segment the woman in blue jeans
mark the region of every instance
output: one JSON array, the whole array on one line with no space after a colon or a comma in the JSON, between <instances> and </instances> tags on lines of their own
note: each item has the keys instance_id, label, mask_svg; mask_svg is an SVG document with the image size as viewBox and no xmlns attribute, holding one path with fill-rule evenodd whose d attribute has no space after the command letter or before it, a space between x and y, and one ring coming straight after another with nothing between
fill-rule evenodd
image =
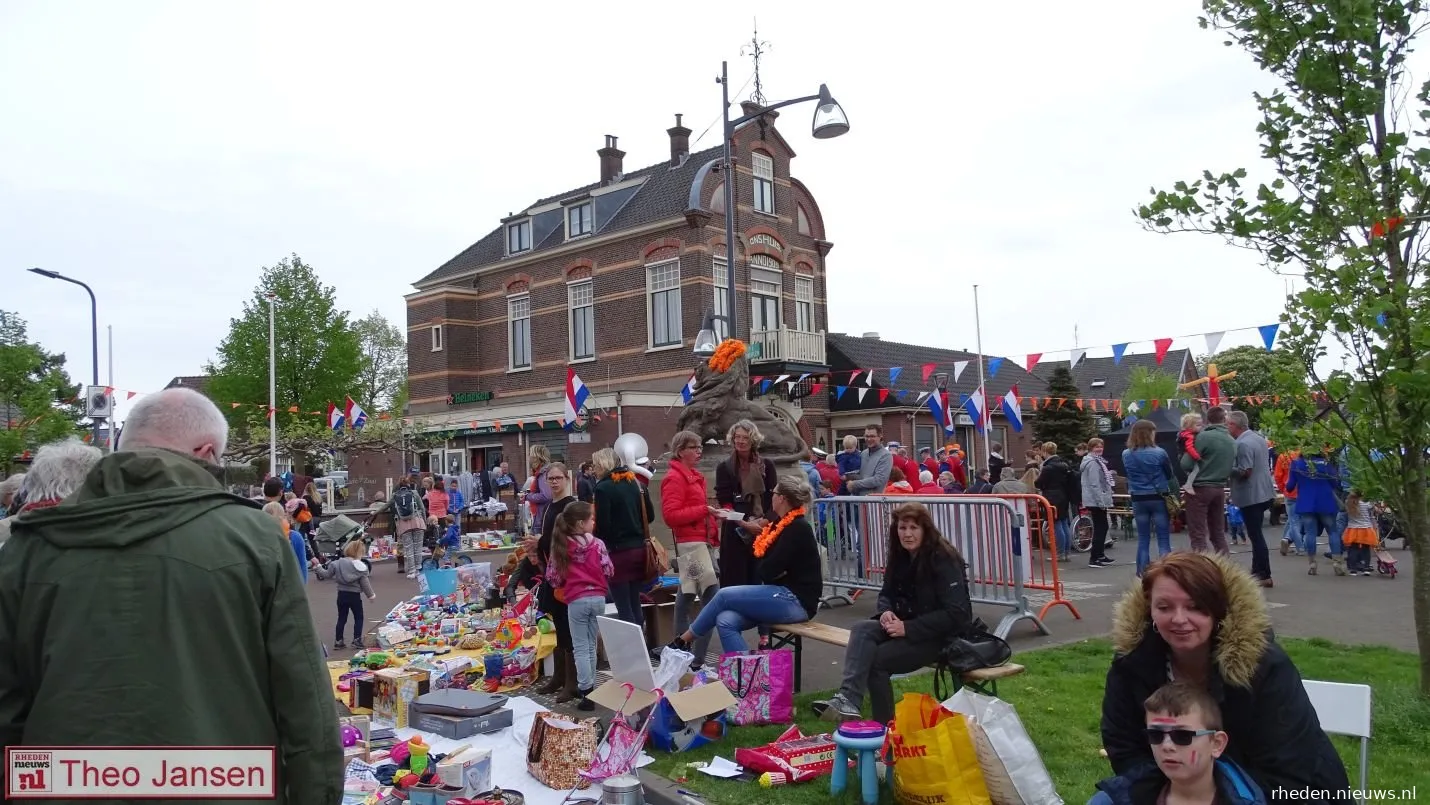
<instances>
[{"instance_id":1,"label":"woman in blue jeans","mask_svg":"<svg viewBox=\"0 0 1430 805\"><path fill-rule=\"evenodd\" d=\"M1171 553L1170 524L1165 495L1177 493L1177 481L1167 452L1155 444L1156 426L1151 420L1144 419L1134 423L1128 441L1128 447L1122 454L1123 467L1127 479L1138 536L1136 567L1139 578L1150 561L1150 541L1155 527L1160 557Z\"/></svg>"},{"instance_id":2,"label":"woman in blue jeans","mask_svg":"<svg viewBox=\"0 0 1430 805\"><path fill-rule=\"evenodd\" d=\"M753 550L756 561L755 575L762 583L721 588L703 608L689 629L670 643L670 647L685 651L700 637L718 629L723 653L748 651L742 632L757 626L807 622L817 611L823 586L820 558L814 531L804 513L813 493L806 478L788 474L777 481L772 498L772 508L778 519L765 528L755 540Z\"/></svg>"}]
</instances>

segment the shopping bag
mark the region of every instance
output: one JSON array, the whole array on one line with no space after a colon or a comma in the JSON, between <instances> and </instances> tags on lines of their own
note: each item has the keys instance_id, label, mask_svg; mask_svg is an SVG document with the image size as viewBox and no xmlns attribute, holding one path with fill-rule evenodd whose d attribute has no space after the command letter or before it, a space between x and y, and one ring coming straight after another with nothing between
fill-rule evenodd
<instances>
[{"instance_id":1,"label":"shopping bag","mask_svg":"<svg viewBox=\"0 0 1430 805\"><path fill-rule=\"evenodd\" d=\"M781 724L790 723L793 716L793 653L787 649L772 651L722 654L719 664L719 677L738 702L726 711L731 724L738 726Z\"/></svg>"},{"instance_id":2,"label":"shopping bag","mask_svg":"<svg viewBox=\"0 0 1430 805\"><path fill-rule=\"evenodd\" d=\"M894 791L896 801L908 805L992 805L965 716L945 709L932 697L925 694L906 693L895 709L894 731L890 738L894 760Z\"/></svg>"},{"instance_id":3,"label":"shopping bag","mask_svg":"<svg viewBox=\"0 0 1430 805\"><path fill-rule=\"evenodd\" d=\"M942 704L944 708L969 717L969 728L993 805L1063 805L1040 755L1023 726L1013 706L997 698L962 688Z\"/></svg>"},{"instance_id":4,"label":"shopping bag","mask_svg":"<svg viewBox=\"0 0 1430 805\"><path fill-rule=\"evenodd\" d=\"M586 789L591 782L578 773L589 769L601 739L598 720L594 719L572 721L543 710L535 715L528 741L527 762L529 773L548 788L560 790Z\"/></svg>"}]
</instances>

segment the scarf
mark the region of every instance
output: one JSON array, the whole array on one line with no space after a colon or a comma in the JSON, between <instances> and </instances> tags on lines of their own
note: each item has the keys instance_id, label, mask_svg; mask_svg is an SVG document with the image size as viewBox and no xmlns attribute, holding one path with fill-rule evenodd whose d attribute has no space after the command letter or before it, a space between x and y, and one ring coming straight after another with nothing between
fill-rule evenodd
<instances>
[{"instance_id":1,"label":"scarf","mask_svg":"<svg viewBox=\"0 0 1430 805\"><path fill-rule=\"evenodd\" d=\"M749 501L750 510L749 515L755 519L763 518L765 514L763 507L763 497L766 491L763 462L758 455L752 451L750 461L744 472L740 477L740 489L742 497ZM738 456L732 456L737 473L740 467L740 461Z\"/></svg>"}]
</instances>

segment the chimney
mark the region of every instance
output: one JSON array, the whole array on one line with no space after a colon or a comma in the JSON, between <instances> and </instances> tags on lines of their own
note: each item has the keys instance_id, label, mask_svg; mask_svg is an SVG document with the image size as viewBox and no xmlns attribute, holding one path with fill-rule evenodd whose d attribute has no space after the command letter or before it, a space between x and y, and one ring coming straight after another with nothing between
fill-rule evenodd
<instances>
[{"instance_id":1,"label":"chimney","mask_svg":"<svg viewBox=\"0 0 1430 805\"><path fill-rule=\"evenodd\" d=\"M865 332L862 337L868 339L878 340L880 338L880 334L877 332Z\"/></svg>"},{"instance_id":2,"label":"chimney","mask_svg":"<svg viewBox=\"0 0 1430 805\"><path fill-rule=\"evenodd\" d=\"M600 158L601 184L606 185L619 180L623 173L623 158L626 154L617 148L617 137L612 135L606 135L606 146L597 152Z\"/></svg>"},{"instance_id":3,"label":"chimney","mask_svg":"<svg viewBox=\"0 0 1430 805\"><path fill-rule=\"evenodd\" d=\"M671 156L671 167L676 168L682 165L689 154L689 137L692 131L681 124L682 114L675 114L676 122L674 127L666 130L670 138Z\"/></svg>"}]
</instances>

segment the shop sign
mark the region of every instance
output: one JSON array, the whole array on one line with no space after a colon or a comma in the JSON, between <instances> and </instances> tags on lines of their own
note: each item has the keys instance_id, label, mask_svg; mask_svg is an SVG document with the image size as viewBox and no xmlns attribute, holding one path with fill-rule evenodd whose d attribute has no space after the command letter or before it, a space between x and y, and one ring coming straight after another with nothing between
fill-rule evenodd
<instances>
[{"instance_id":1,"label":"shop sign","mask_svg":"<svg viewBox=\"0 0 1430 805\"><path fill-rule=\"evenodd\" d=\"M477 403L488 402L493 399L494 393L490 391L478 391L474 392L465 392L452 394L448 396L447 405L463 405Z\"/></svg>"}]
</instances>

